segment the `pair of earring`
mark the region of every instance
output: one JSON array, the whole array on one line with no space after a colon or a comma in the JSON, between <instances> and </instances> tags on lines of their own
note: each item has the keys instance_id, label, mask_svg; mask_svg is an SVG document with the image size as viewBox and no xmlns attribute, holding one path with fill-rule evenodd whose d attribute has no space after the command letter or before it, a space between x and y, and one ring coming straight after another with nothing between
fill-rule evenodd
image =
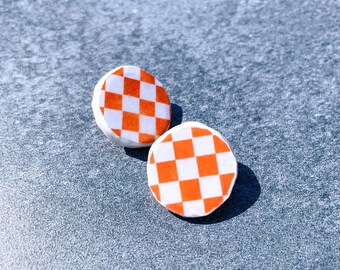
<instances>
[{"instance_id":1,"label":"pair of earring","mask_svg":"<svg viewBox=\"0 0 340 270\"><path fill-rule=\"evenodd\" d=\"M171 115L170 99L163 85L151 74L137 66L121 66L110 71L101 78L95 87L92 103L92 107L97 124L107 137L117 144L125 147L134 148L151 146L148 156L147 167L148 184L154 197L159 203L172 212L185 217L202 217L210 214L226 201L230 195L237 176L237 162L226 139L217 131L203 124L196 122L187 122L176 126L169 130Z\"/></svg>"}]
</instances>

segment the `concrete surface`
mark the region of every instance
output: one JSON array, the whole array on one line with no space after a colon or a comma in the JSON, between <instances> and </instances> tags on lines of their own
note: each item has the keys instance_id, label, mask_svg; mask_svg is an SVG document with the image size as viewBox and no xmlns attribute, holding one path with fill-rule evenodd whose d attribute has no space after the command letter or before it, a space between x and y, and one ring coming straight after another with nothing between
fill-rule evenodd
<instances>
[{"instance_id":1,"label":"concrete surface","mask_svg":"<svg viewBox=\"0 0 340 270\"><path fill-rule=\"evenodd\" d=\"M340 1L302 1L219 0L209 1L57 1L4 1L0 2L0 229L0 269L334 269L339 268L339 211L340 111L339 107L340 67ZM123 64L139 65L152 73L167 87L175 112L175 123L191 120L200 121L216 129L229 139L239 163L240 175L231 198L219 211L206 219L190 220L176 217L158 205L148 190L145 161L147 150L133 150L120 148L108 142L94 121L91 108L92 90L98 79L109 70Z\"/></svg>"}]
</instances>

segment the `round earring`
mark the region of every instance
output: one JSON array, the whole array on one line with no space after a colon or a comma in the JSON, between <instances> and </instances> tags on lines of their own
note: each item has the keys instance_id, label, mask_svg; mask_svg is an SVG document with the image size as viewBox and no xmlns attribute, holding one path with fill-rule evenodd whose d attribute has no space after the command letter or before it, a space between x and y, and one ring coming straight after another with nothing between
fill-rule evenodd
<instances>
[{"instance_id":1,"label":"round earring","mask_svg":"<svg viewBox=\"0 0 340 270\"><path fill-rule=\"evenodd\" d=\"M148 184L153 195L159 203L172 212L185 217L200 217L208 215L218 208L230 195L237 176L237 162L235 157L230 148L229 144L223 136L215 130L197 122L186 122L171 129L158 138L152 146L149 152L147 166Z\"/></svg>"},{"instance_id":2,"label":"round earring","mask_svg":"<svg viewBox=\"0 0 340 270\"><path fill-rule=\"evenodd\" d=\"M119 145L127 147L134 148L149 146L161 135L169 128L171 116L171 104L167 92L160 82L151 74L141 68L134 66L121 66L110 71L101 78L95 87L92 103L93 111L97 124L107 137Z\"/></svg>"}]
</instances>

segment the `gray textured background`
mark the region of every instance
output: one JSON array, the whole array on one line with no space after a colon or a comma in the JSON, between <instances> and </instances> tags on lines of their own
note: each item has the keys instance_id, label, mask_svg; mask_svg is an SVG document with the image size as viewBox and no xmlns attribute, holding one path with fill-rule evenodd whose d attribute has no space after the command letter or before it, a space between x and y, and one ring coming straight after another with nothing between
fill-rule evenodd
<instances>
[{"instance_id":1,"label":"gray textured background","mask_svg":"<svg viewBox=\"0 0 340 270\"><path fill-rule=\"evenodd\" d=\"M334 269L339 267L339 155L340 112L339 108L340 66L340 1L313 1L262 1L258 0L194 1L79 1L0 1L0 236L0 269L142 269L146 268L169 269L219 268L232 269ZM190 220L177 217L159 206L148 191L145 161L147 150L133 150L117 147L106 139L95 123L90 104L94 85L108 70L123 64L138 65L156 75L169 92L175 113L175 123L191 120L200 121L216 129L229 139L239 163L240 174L231 198L213 215L204 219Z\"/></svg>"}]
</instances>

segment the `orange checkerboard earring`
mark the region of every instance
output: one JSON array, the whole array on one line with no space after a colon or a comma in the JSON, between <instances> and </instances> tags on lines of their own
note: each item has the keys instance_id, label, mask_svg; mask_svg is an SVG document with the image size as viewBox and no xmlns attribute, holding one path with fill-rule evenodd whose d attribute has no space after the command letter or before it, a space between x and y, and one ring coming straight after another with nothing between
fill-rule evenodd
<instances>
[{"instance_id":1,"label":"orange checkerboard earring","mask_svg":"<svg viewBox=\"0 0 340 270\"><path fill-rule=\"evenodd\" d=\"M148 184L153 195L158 202L169 210L179 215L186 217L199 217L208 215L218 208L230 195L237 176L237 162L226 139L218 132L200 123L194 122L186 122L171 129L158 138L152 146L149 152L147 166Z\"/></svg>"},{"instance_id":2,"label":"orange checkerboard earring","mask_svg":"<svg viewBox=\"0 0 340 270\"><path fill-rule=\"evenodd\" d=\"M92 103L93 112L97 123L100 128L109 139L122 146L133 148L149 146L161 135L169 128L171 116L171 104L167 92L159 81L152 75L146 71L136 66L122 66L112 70L101 78L95 87Z\"/></svg>"}]
</instances>

